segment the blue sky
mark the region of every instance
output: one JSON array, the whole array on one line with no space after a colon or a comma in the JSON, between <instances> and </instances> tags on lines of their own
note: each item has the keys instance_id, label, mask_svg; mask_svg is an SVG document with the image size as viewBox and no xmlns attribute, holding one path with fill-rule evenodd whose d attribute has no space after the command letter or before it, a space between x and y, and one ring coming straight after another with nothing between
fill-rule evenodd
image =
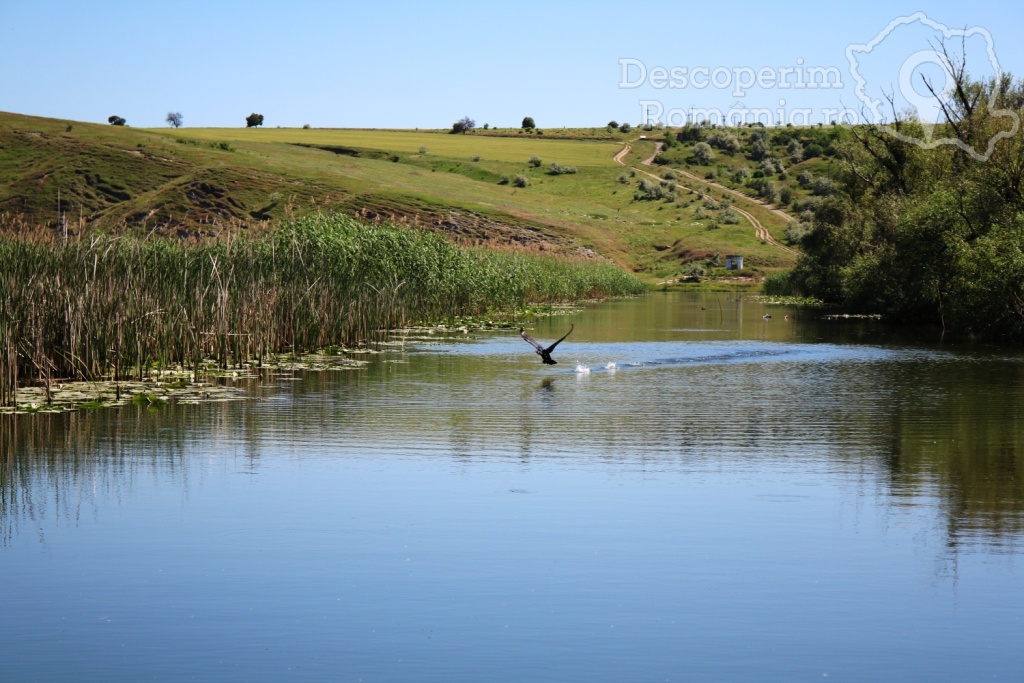
<instances>
[{"instance_id":1,"label":"blue sky","mask_svg":"<svg viewBox=\"0 0 1024 683\"><path fill-rule=\"evenodd\" d=\"M773 119L816 122L832 110L865 113L846 52L848 44L869 44L896 19L923 11L932 22L958 29L981 28L966 40L969 71L984 76L994 68L984 46L990 41L999 68L1024 78L1024 7L1017 2L929 2L926 6L898 1L665 3L607 2L543 2L463 3L266 1L74 2L0 0L0 110L101 123L115 113L135 126L162 126L169 110L183 113L185 126L242 126L248 113L262 113L268 126L441 128L468 114L480 125L518 126L524 116L532 116L540 127L604 125L609 119L639 123L644 100L670 124L697 110L770 112ZM869 51L857 53L867 97L877 99L882 92L900 93L900 68L917 54L937 46L937 29L918 23L890 31ZM795 88L793 69L830 69L833 88ZM658 88L657 68L686 77ZM763 74L759 85L741 87L750 74Z\"/></svg>"}]
</instances>

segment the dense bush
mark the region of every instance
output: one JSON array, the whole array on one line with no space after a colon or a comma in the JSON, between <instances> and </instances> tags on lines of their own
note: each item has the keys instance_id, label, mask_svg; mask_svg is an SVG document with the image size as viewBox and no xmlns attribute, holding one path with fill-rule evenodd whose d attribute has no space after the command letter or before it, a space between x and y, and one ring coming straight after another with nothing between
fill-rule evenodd
<instances>
[{"instance_id":1,"label":"dense bush","mask_svg":"<svg viewBox=\"0 0 1024 683\"><path fill-rule=\"evenodd\" d=\"M667 187L646 178L643 178L639 181L637 190L634 194L634 199L638 201L649 201L665 199L667 195Z\"/></svg>"},{"instance_id":2,"label":"dense bush","mask_svg":"<svg viewBox=\"0 0 1024 683\"><path fill-rule=\"evenodd\" d=\"M830 178L823 176L817 176L811 184L812 193L816 196L826 197L832 194L835 190L835 182Z\"/></svg>"},{"instance_id":3,"label":"dense bush","mask_svg":"<svg viewBox=\"0 0 1024 683\"><path fill-rule=\"evenodd\" d=\"M738 137L734 134L719 130L712 134L707 141L711 146L726 152L731 153L739 151L741 145Z\"/></svg>"},{"instance_id":4,"label":"dense bush","mask_svg":"<svg viewBox=\"0 0 1024 683\"><path fill-rule=\"evenodd\" d=\"M710 145L704 142L698 142L693 146L692 155L694 162L700 165L708 165L713 161L715 157Z\"/></svg>"},{"instance_id":5,"label":"dense bush","mask_svg":"<svg viewBox=\"0 0 1024 683\"><path fill-rule=\"evenodd\" d=\"M557 163L552 163L547 172L550 175L574 174L577 173L577 168L573 166L564 166Z\"/></svg>"}]
</instances>

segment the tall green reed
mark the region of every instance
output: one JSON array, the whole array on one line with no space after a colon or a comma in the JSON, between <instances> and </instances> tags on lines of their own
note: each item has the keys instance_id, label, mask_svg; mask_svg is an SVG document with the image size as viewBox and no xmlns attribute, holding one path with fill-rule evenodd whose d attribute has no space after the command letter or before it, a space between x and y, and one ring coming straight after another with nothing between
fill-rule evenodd
<instances>
[{"instance_id":1,"label":"tall green reed","mask_svg":"<svg viewBox=\"0 0 1024 683\"><path fill-rule=\"evenodd\" d=\"M96 236L64 240L47 240L15 234L0 236L0 405L12 405L18 383L38 382L48 389L56 379L144 378L152 368L186 367L197 373L212 358L223 368L253 360L260 364L269 354L310 352L330 345L351 346L382 337L387 330L413 323L495 312L509 313L530 303L552 303L640 293L644 287L637 279L615 266L590 260L571 261L528 253L457 247L438 235L395 226L365 223L342 215L316 215L285 224L281 229L257 237L234 236L198 244L162 238Z\"/></svg>"}]
</instances>

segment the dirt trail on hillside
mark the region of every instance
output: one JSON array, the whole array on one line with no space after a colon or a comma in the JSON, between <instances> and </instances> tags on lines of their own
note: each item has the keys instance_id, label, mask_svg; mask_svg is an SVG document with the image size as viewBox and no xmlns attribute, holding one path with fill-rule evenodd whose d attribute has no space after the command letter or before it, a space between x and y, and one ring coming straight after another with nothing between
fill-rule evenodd
<instances>
[{"instance_id":1,"label":"dirt trail on hillside","mask_svg":"<svg viewBox=\"0 0 1024 683\"><path fill-rule=\"evenodd\" d=\"M692 180L721 189L742 200L756 203L778 215L788 221L794 221L793 217L781 210L764 204L741 193L718 183L701 178L682 169L675 168L671 169L683 175ZM789 253L796 255L800 253L775 239L768 230L753 215L733 204L732 208L750 222L758 239ZM632 148L631 144L626 144L622 150L615 155L614 160L621 165L628 166L624 160ZM650 166L657 155L662 149L662 143L657 143L654 154L640 163L646 166ZM660 182L662 178L646 170L630 166L632 170L646 175Z\"/></svg>"}]
</instances>

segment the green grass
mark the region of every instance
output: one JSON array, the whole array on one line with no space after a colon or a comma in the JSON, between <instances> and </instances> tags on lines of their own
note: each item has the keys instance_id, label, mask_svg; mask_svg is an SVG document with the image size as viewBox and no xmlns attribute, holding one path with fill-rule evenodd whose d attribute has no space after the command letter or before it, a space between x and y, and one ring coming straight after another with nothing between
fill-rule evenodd
<instances>
[{"instance_id":1,"label":"green grass","mask_svg":"<svg viewBox=\"0 0 1024 683\"><path fill-rule=\"evenodd\" d=\"M597 253L653 281L672 275L685 263L679 253L659 248L681 242L691 253L740 251L750 266L768 269L792 266L793 257L758 241L751 230L710 230L708 222L692 219L695 207L633 200L637 178L624 185L617 178L626 170L611 159L625 140L635 138L601 128L562 130L558 134L584 139L558 139L553 128L542 136L511 129L456 135L435 131L299 129L137 129L0 114L0 216L18 217L20 225L47 226L52 232L89 233L94 231L168 234L188 238L271 229L288 217L334 211L392 220L444 233L467 244L513 245L537 252L564 254ZM577 174L552 176L545 173L551 163L576 166ZM526 189L498 184L502 176L530 178ZM653 151L653 141L640 141L632 156ZM531 168L527 162L534 154L543 160L540 168Z\"/></svg>"},{"instance_id":2,"label":"green grass","mask_svg":"<svg viewBox=\"0 0 1024 683\"><path fill-rule=\"evenodd\" d=\"M478 155L485 160L524 164L535 154L544 160L580 166L607 166L620 146L618 142L606 141L558 139L530 135L509 137L472 133L463 135L434 131L405 131L401 130L257 128L219 129L186 128L177 130L159 129L150 131L171 138L182 137L209 142L227 141L240 144L267 143L284 143L298 145L331 146L367 150L381 150L401 155L418 155L420 147L427 147L429 155L466 160Z\"/></svg>"}]
</instances>

